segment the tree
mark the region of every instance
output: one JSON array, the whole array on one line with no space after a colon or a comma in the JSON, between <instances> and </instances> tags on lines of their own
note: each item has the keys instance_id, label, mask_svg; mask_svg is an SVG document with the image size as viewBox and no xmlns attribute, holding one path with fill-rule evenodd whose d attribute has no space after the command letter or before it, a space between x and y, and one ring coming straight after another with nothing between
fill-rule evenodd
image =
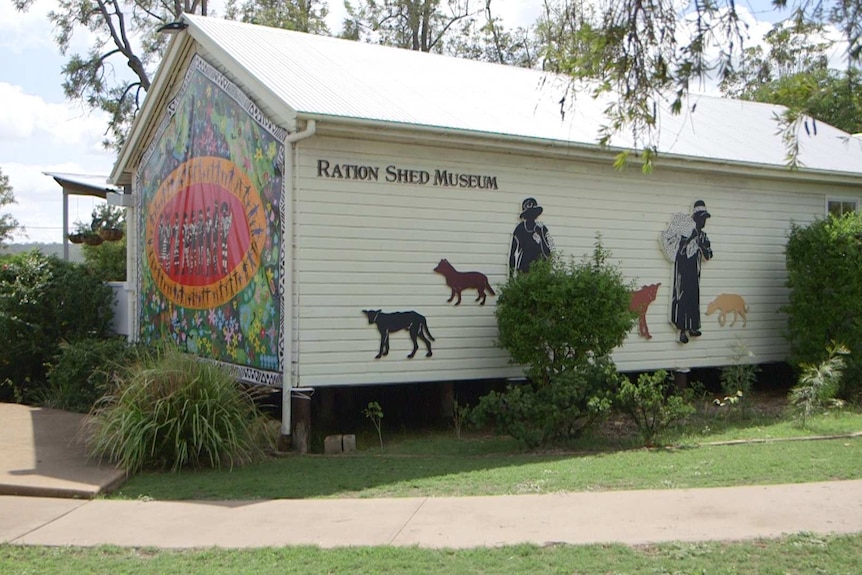
<instances>
[{"instance_id":1,"label":"tree","mask_svg":"<svg viewBox=\"0 0 862 575\"><path fill-rule=\"evenodd\" d=\"M844 71L830 69L827 52L835 43L827 39L823 25L818 23L779 22L766 36L767 50L759 46L746 49L740 66L722 82L722 92L731 97L786 106L788 110L782 121L787 124L800 123L809 131L816 130L816 120L823 121L850 133L862 132L862 93L859 89L859 70L851 67ZM795 154L797 148L790 148L788 154ZM807 117L815 118L806 126Z\"/></svg>"},{"instance_id":2,"label":"tree","mask_svg":"<svg viewBox=\"0 0 862 575\"><path fill-rule=\"evenodd\" d=\"M280 28L321 35L331 35L325 21L328 11L327 2L318 0L229 0L227 6L226 17L244 22Z\"/></svg>"},{"instance_id":3,"label":"tree","mask_svg":"<svg viewBox=\"0 0 862 575\"><path fill-rule=\"evenodd\" d=\"M72 53L62 71L65 78L63 85L65 95L69 100L82 102L90 109L106 112L110 118L104 142L105 147L119 149L150 85L152 74L166 44L166 37L157 30L160 26L178 19L183 12L207 14L206 0L132 0L128 2L117 0L58 0L57 9L49 12L48 18L57 30L55 40L62 55L67 55L75 30L89 30L97 38L86 54ZM28 11L34 0L11 0L19 11ZM132 74L120 73L122 62Z\"/></svg>"},{"instance_id":4,"label":"tree","mask_svg":"<svg viewBox=\"0 0 862 575\"><path fill-rule=\"evenodd\" d=\"M657 149L655 138L658 110L667 106L674 114L682 111L692 84L711 78L721 81L732 75L744 45L745 28L735 0L699 0L691 4L664 0L607 0L596 3L585 0L547 0L543 26L544 36L544 59L546 68L572 76L572 92L585 91L594 96L607 94L611 101L606 110L607 124L600 136L599 144L610 145L613 136L623 130L631 131L636 147L644 152L645 168L649 168L652 156ZM862 7L858 0L825 0L814 2L803 0L771 0L775 10L791 9L790 17L795 23L832 25L840 31L848 46L847 57L851 66L858 65L862 56ZM802 126L793 122L785 122L787 139L792 141Z\"/></svg>"},{"instance_id":5,"label":"tree","mask_svg":"<svg viewBox=\"0 0 862 575\"><path fill-rule=\"evenodd\" d=\"M447 53L447 43L469 33L471 24L479 12L475 1L471 4L470 0L357 0L355 7L350 0L346 0L345 4L348 14L341 37L354 40L375 41L384 45L426 52Z\"/></svg>"},{"instance_id":6,"label":"tree","mask_svg":"<svg viewBox=\"0 0 862 575\"><path fill-rule=\"evenodd\" d=\"M12 238L16 231L21 229L17 220L10 214L0 214L0 246ZM0 168L0 207L12 204L17 203L14 197L13 189L9 182L8 176L4 175Z\"/></svg>"}]
</instances>

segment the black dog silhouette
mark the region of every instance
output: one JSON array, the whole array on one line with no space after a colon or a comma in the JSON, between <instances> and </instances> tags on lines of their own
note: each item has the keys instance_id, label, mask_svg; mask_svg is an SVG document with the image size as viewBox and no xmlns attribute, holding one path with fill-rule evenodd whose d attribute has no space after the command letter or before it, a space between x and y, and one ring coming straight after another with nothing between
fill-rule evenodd
<instances>
[{"instance_id":1,"label":"black dog silhouette","mask_svg":"<svg viewBox=\"0 0 862 575\"><path fill-rule=\"evenodd\" d=\"M429 339L435 341L434 337L430 334L425 317L415 311L393 312L383 312L379 310L362 310L367 317L369 324L376 324L381 336L379 353L375 356L375 360L388 355L390 347L389 342L389 333L407 329L413 344L413 351L406 357L413 358L418 348L417 338L421 338L427 347L426 357L432 357L432 349Z\"/></svg>"}]
</instances>

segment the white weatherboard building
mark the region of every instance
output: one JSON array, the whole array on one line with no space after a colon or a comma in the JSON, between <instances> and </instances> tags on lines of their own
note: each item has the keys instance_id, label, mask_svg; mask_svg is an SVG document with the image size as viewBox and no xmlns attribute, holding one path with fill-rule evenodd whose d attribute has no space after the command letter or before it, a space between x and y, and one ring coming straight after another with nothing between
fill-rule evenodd
<instances>
[{"instance_id":1,"label":"white weatherboard building","mask_svg":"<svg viewBox=\"0 0 862 575\"><path fill-rule=\"evenodd\" d=\"M638 168L613 169L614 153L631 146L622 133L609 151L596 146L604 104L582 96L560 111L566 82L543 72L431 55L185 14L185 29L175 36L110 179L134 197L139 218L130 218L132 258L140 264L132 276L135 332L145 339L172 338L194 352L236 365L247 379L291 388L498 378L522 375L496 345L495 296L478 305L476 289L464 289L462 304L453 305L445 278L433 270L443 258L460 271L480 271L495 290L507 276L513 234L526 198L535 198L557 251L578 258L592 252L597 232L627 278L639 285L662 284L645 314L651 339L634 330L613 357L621 371L727 365L735 341L742 340L760 363L786 359L782 306L786 301L784 247L791 223L805 224L825 215L829 206L855 210L862 196L862 141L825 124L800 135L800 170L789 171L774 116L780 107L693 95L681 115L660 115L657 170L646 176ZM705 225L715 257L703 262L700 283L701 336L681 345L677 328L669 322L674 269L659 240L675 213L691 213L695 200L703 200L711 216ZM414 311L425 316L434 354L428 358L421 337L415 358L408 330L389 333L390 354L377 359L382 337L363 311ZM721 293L742 297L744 318L705 312Z\"/></svg>"}]
</instances>

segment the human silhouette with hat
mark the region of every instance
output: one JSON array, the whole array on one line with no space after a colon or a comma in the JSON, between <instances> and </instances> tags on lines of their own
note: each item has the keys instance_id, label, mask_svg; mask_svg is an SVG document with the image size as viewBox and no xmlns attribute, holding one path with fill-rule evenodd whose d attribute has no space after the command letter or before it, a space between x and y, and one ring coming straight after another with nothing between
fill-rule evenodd
<instances>
[{"instance_id":1,"label":"human silhouette with hat","mask_svg":"<svg viewBox=\"0 0 862 575\"><path fill-rule=\"evenodd\" d=\"M542 214L543 209L534 198L526 198L522 203L522 211L520 215L521 221L513 232L509 261L510 272L526 272L535 260L549 257L554 249L554 243L545 224L536 221L537 217Z\"/></svg>"},{"instance_id":2,"label":"human silhouette with hat","mask_svg":"<svg viewBox=\"0 0 862 575\"><path fill-rule=\"evenodd\" d=\"M674 215L667 231L662 234L662 242L665 253L674 264L673 289L671 311L671 321L679 330L679 342L684 344L689 342L689 336L696 337L701 335L700 308L700 277L702 261L711 259L713 255L710 241L703 229L707 219L711 217L703 200L698 200L694 203L692 214L679 213Z\"/></svg>"}]
</instances>

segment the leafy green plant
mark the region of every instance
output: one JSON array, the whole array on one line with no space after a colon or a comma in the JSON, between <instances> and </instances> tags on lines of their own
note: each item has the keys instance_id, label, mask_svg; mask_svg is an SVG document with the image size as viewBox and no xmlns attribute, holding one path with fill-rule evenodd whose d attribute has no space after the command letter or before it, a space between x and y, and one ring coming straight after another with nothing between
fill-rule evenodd
<instances>
[{"instance_id":1,"label":"leafy green plant","mask_svg":"<svg viewBox=\"0 0 862 575\"><path fill-rule=\"evenodd\" d=\"M618 393L619 403L622 409L636 423L646 447L655 445L661 433L673 424L684 419L695 412L695 408L682 397L672 393L673 386L665 370L659 370L653 373L641 373L635 383L627 379L623 381Z\"/></svg>"},{"instance_id":2,"label":"leafy green plant","mask_svg":"<svg viewBox=\"0 0 862 575\"><path fill-rule=\"evenodd\" d=\"M200 361L175 349L164 349L144 356L123 374L115 392L103 398L91 413L84 430L85 445L90 456L115 462L129 474L148 468L179 470L188 467L216 467L241 465L257 459L263 453L255 439L266 435L266 419L256 408L251 394L239 386L234 377L217 364Z\"/></svg>"},{"instance_id":3,"label":"leafy green plant","mask_svg":"<svg viewBox=\"0 0 862 575\"><path fill-rule=\"evenodd\" d=\"M462 436L462 431L467 421L469 421L471 410L469 405L459 403L456 397L453 402L452 424L455 431L456 439L461 440Z\"/></svg>"},{"instance_id":4,"label":"leafy green plant","mask_svg":"<svg viewBox=\"0 0 862 575\"><path fill-rule=\"evenodd\" d=\"M611 253L604 248L598 235L592 255L579 262L568 260L559 255L532 263L529 273L521 273L508 278L498 294L495 313L499 330L498 345L508 351L512 363L525 366L526 375L540 386L549 384L555 377L589 364L593 359L605 357L616 347L622 344L637 315L629 310L631 285L626 284L619 269L607 262Z\"/></svg>"},{"instance_id":5,"label":"leafy green plant","mask_svg":"<svg viewBox=\"0 0 862 575\"><path fill-rule=\"evenodd\" d=\"M138 348L127 343L125 338L115 337L106 339L87 338L71 342L61 343L59 353L49 365L47 374L48 384L40 403L42 406L82 413L89 413L99 399L111 390L116 378L126 366L137 358Z\"/></svg>"},{"instance_id":6,"label":"leafy green plant","mask_svg":"<svg viewBox=\"0 0 862 575\"><path fill-rule=\"evenodd\" d=\"M368 403L368 406L363 411L364 416L368 419L371 420L377 432L380 444L381 451L384 450L382 436L382 427L383 411L379 403L373 401Z\"/></svg>"},{"instance_id":7,"label":"leafy green plant","mask_svg":"<svg viewBox=\"0 0 862 575\"><path fill-rule=\"evenodd\" d=\"M815 364L823 361L823 349L833 341L842 342L852 354L845 359L844 375L837 396L847 399L856 399L862 396L862 289L862 215L851 213L838 218L832 217L816 221L805 227L792 225L785 251L788 276L787 285L790 289L788 304L784 308L788 316L788 334L792 364Z\"/></svg>"},{"instance_id":8,"label":"leafy green plant","mask_svg":"<svg viewBox=\"0 0 862 575\"><path fill-rule=\"evenodd\" d=\"M748 361L755 356L741 339L737 339L731 346L731 364L720 368L720 380L725 397L724 406L741 409L743 416L747 415L749 400L753 387L757 380L758 366Z\"/></svg>"},{"instance_id":9,"label":"leafy green plant","mask_svg":"<svg viewBox=\"0 0 862 575\"><path fill-rule=\"evenodd\" d=\"M492 392L482 397L472 411L471 420L480 427L490 424L497 433L511 436L529 448L571 440L579 437L586 431L595 427L610 411L612 405L613 391L622 379L609 359L605 358L596 363L583 366L577 370L557 375L549 385L539 385L531 381L508 386L503 393Z\"/></svg>"},{"instance_id":10,"label":"leafy green plant","mask_svg":"<svg viewBox=\"0 0 862 575\"><path fill-rule=\"evenodd\" d=\"M493 393L481 398L474 411L474 419L479 426L491 422L498 433L508 434L531 447L575 438L598 423L609 411L612 395L619 377L608 354L623 342L637 315L629 310L630 290L618 268L608 263L610 255L597 236L592 255L577 263L558 256L533 262L529 272L510 276L498 293L496 315L499 331L498 345L509 352L511 362L523 366L528 379L524 385L511 385L502 393Z\"/></svg>"},{"instance_id":11,"label":"leafy green plant","mask_svg":"<svg viewBox=\"0 0 862 575\"><path fill-rule=\"evenodd\" d=\"M803 428L807 425L808 419L814 414L825 409L834 404L834 400L839 388L845 365L845 357L849 354L849 350L842 345L832 344L827 348L828 358L817 364L801 364L801 373L798 384L791 389L789 399L794 416Z\"/></svg>"},{"instance_id":12,"label":"leafy green plant","mask_svg":"<svg viewBox=\"0 0 862 575\"><path fill-rule=\"evenodd\" d=\"M110 335L113 293L100 279L83 265L63 261L58 258L34 251L2 259L0 266L0 381L10 380L13 391L0 391L0 401L13 395L28 403L43 393L46 383L46 365L60 352L60 342L70 342L85 338L104 338Z\"/></svg>"}]
</instances>

